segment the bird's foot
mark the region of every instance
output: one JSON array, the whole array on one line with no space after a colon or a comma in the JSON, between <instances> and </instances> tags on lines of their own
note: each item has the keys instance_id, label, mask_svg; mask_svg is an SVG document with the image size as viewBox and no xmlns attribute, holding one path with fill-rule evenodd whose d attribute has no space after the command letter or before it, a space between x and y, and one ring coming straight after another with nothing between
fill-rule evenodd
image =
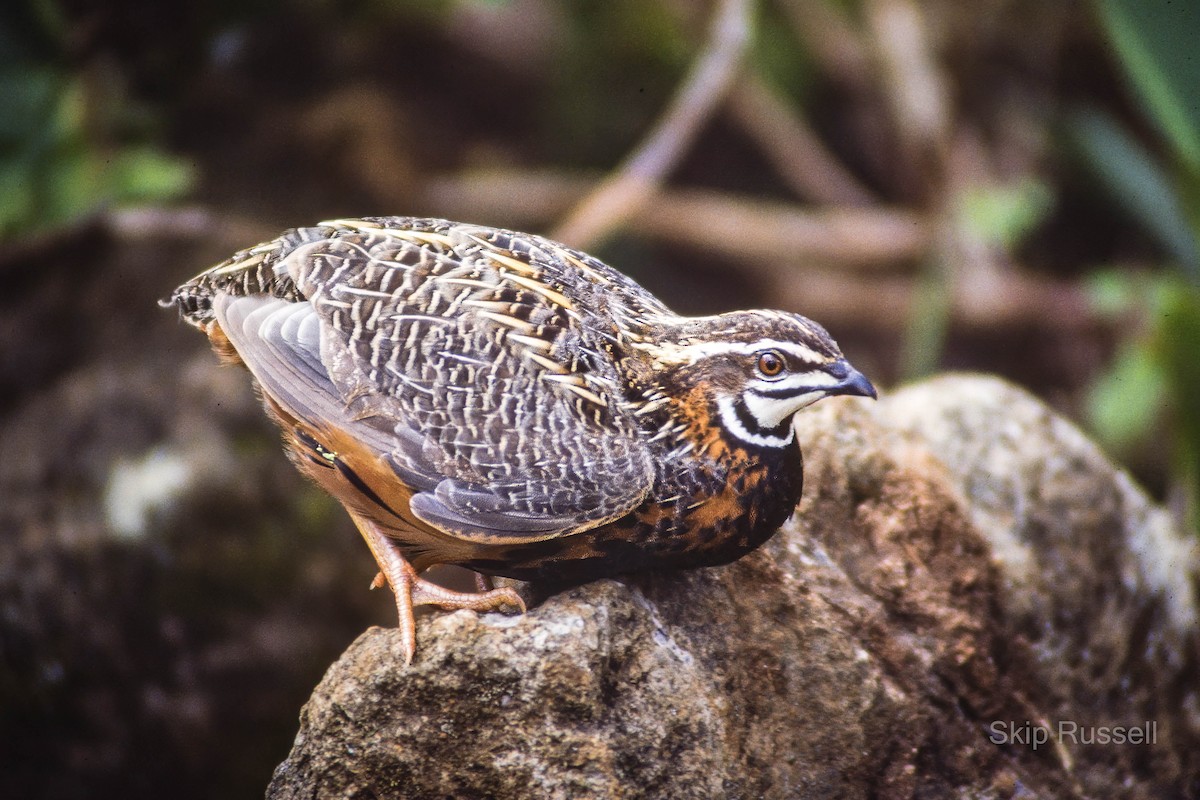
<instances>
[{"instance_id":1,"label":"bird's foot","mask_svg":"<svg viewBox=\"0 0 1200 800\"><path fill-rule=\"evenodd\" d=\"M398 627L407 665L411 663L415 650L415 629L414 608L421 605L431 605L450 610L467 609L478 612L495 611L507 607L523 613L526 609L524 601L514 589L505 587L475 593L454 591L423 579L401 554L394 541L384 533L372 521L352 514L359 529L375 557L380 570L371 583L372 589L390 585L394 593L398 616Z\"/></svg>"},{"instance_id":2,"label":"bird's foot","mask_svg":"<svg viewBox=\"0 0 1200 800\"><path fill-rule=\"evenodd\" d=\"M467 609L479 612L497 611L507 607L524 614L526 607L524 601L514 589L506 587L480 592L461 592L448 589L419 577L414 568L402 560L401 574L393 578L389 577L395 597L399 616L399 628L406 655L406 664L411 663L415 648L415 622L412 609L421 605L431 605L450 610Z\"/></svg>"}]
</instances>

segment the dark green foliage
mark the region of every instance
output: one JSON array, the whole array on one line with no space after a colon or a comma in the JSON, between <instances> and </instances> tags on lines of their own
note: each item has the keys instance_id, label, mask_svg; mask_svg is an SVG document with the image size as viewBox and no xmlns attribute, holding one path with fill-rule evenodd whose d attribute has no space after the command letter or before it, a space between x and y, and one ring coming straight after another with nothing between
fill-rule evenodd
<instances>
[{"instance_id":1,"label":"dark green foliage","mask_svg":"<svg viewBox=\"0 0 1200 800\"><path fill-rule=\"evenodd\" d=\"M53 2L49 0L10 7L0 22L0 125L0 240L69 225L104 207L165 201L185 194L192 182L192 168L153 145L153 119L125 94L120 72L110 64L83 66L72 63L65 45L68 34Z\"/></svg>"},{"instance_id":2,"label":"dark green foliage","mask_svg":"<svg viewBox=\"0 0 1200 800\"><path fill-rule=\"evenodd\" d=\"M1195 59L1195 43L1200 40L1200 5L1162 0L1097 0L1098 14L1147 117L1165 140L1159 149L1146 146L1110 114L1091 109L1074 115L1070 128L1082 156L1112 200L1156 240L1170 260L1158 273L1137 279L1112 272L1097 283L1099 301L1110 310L1141 319L1121 345L1112 369L1098 378L1090 394L1092 425L1111 448L1124 452L1153 438L1166 441L1188 522L1200 532L1200 395L1200 169L1200 106L1195 101L1196 86L1200 86L1200 60Z\"/></svg>"}]
</instances>

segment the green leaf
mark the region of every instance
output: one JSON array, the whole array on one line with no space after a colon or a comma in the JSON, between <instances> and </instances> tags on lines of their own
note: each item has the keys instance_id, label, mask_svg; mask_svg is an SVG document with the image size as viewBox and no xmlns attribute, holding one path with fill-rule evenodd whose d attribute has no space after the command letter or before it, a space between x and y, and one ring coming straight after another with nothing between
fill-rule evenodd
<instances>
[{"instance_id":1,"label":"green leaf","mask_svg":"<svg viewBox=\"0 0 1200 800\"><path fill-rule=\"evenodd\" d=\"M13 148L23 141L40 135L50 126L59 94L62 89L63 79L49 68L18 66L0 71L0 107L5 111L0 116L0 147Z\"/></svg>"},{"instance_id":2,"label":"green leaf","mask_svg":"<svg viewBox=\"0 0 1200 800\"><path fill-rule=\"evenodd\" d=\"M1111 319L1117 319L1129 313L1142 299L1142 294L1138 292L1134 277L1124 270L1114 268L1100 270L1085 278L1085 287L1091 307L1101 316Z\"/></svg>"},{"instance_id":3,"label":"green leaf","mask_svg":"<svg viewBox=\"0 0 1200 800\"><path fill-rule=\"evenodd\" d=\"M0 240L20 232L23 225L32 215L34 204L31 189L33 185L33 174L27 162L13 161L0 161Z\"/></svg>"},{"instance_id":4,"label":"green leaf","mask_svg":"<svg viewBox=\"0 0 1200 800\"><path fill-rule=\"evenodd\" d=\"M1027 178L1009 186L974 186L960 198L960 224L982 241L1012 249L1020 244L1045 218L1053 206L1053 192L1045 182L1032 178Z\"/></svg>"},{"instance_id":5,"label":"green leaf","mask_svg":"<svg viewBox=\"0 0 1200 800\"><path fill-rule=\"evenodd\" d=\"M901 362L903 379L911 380L931 374L937 369L943 352L950 322L951 298L948 266L939 258L931 258L922 266L915 289L904 336Z\"/></svg>"},{"instance_id":6,"label":"green leaf","mask_svg":"<svg viewBox=\"0 0 1200 800\"><path fill-rule=\"evenodd\" d=\"M1173 258L1190 271L1194 279L1200 275L1200 253L1193 228L1172 182L1142 145L1134 139L1108 115L1094 110L1084 110L1070 114L1067 126L1083 157L1115 200L1146 230L1154 236Z\"/></svg>"},{"instance_id":7,"label":"green leaf","mask_svg":"<svg viewBox=\"0 0 1200 800\"><path fill-rule=\"evenodd\" d=\"M1196 55L1200 40L1200 4L1187 0L1096 0L1099 16L1120 57L1121 63L1150 114L1192 173L1200 172L1200 105L1197 101L1197 91L1200 86L1200 59Z\"/></svg>"},{"instance_id":8,"label":"green leaf","mask_svg":"<svg viewBox=\"0 0 1200 800\"><path fill-rule=\"evenodd\" d=\"M1181 455L1192 461L1200 457L1200 387L1200 290L1176 280L1164 289L1161 301L1157 303L1156 344L1164 370L1177 428ZM1195 472L1197 463L1180 465Z\"/></svg>"},{"instance_id":9,"label":"green leaf","mask_svg":"<svg viewBox=\"0 0 1200 800\"><path fill-rule=\"evenodd\" d=\"M123 149L109 166L106 181L116 202L147 202L174 199L186 193L194 183L195 171L192 167L179 159L162 153L149 147Z\"/></svg>"},{"instance_id":10,"label":"green leaf","mask_svg":"<svg viewBox=\"0 0 1200 800\"><path fill-rule=\"evenodd\" d=\"M71 146L62 148L44 168L40 177L41 189L38 195L34 218L30 222L31 228L45 228L69 224L93 211L100 204L102 187L101 174L102 167L86 149L81 141Z\"/></svg>"},{"instance_id":11,"label":"green leaf","mask_svg":"<svg viewBox=\"0 0 1200 800\"><path fill-rule=\"evenodd\" d=\"M1145 341L1126 341L1121 348L1111 369L1092 385L1086 401L1086 409L1091 427L1114 453L1127 452L1134 444L1150 435L1163 409L1166 392L1165 377L1153 351Z\"/></svg>"},{"instance_id":12,"label":"green leaf","mask_svg":"<svg viewBox=\"0 0 1200 800\"><path fill-rule=\"evenodd\" d=\"M1174 474L1185 490L1185 506L1189 524L1200 534L1200 404L1196 400L1200 389L1200 289L1177 281L1165 287L1158 305L1156 342L1170 394L1176 440L1173 444Z\"/></svg>"}]
</instances>

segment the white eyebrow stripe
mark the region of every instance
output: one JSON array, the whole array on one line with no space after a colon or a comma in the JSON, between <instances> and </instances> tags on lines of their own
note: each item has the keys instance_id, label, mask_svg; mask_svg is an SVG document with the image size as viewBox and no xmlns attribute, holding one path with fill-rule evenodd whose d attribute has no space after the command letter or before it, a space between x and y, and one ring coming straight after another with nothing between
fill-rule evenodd
<instances>
[{"instance_id":1,"label":"white eyebrow stripe","mask_svg":"<svg viewBox=\"0 0 1200 800\"><path fill-rule=\"evenodd\" d=\"M824 364L837 360L821 354L806 346L796 342L765 338L751 342L706 342L688 345L678 345L668 348L673 351L671 360L682 363L693 364L700 359L720 355L737 355L752 356L764 350L779 350L805 363Z\"/></svg>"}]
</instances>

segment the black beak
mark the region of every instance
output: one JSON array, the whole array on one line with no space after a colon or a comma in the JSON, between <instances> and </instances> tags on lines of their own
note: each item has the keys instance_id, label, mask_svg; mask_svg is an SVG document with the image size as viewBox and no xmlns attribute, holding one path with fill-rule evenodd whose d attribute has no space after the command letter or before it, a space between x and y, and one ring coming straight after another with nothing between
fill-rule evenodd
<instances>
[{"instance_id":1,"label":"black beak","mask_svg":"<svg viewBox=\"0 0 1200 800\"><path fill-rule=\"evenodd\" d=\"M825 389L827 395L845 395L869 397L877 400L877 391L871 382L860 372L843 359L831 365L827 371L841 382Z\"/></svg>"}]
</instances>

